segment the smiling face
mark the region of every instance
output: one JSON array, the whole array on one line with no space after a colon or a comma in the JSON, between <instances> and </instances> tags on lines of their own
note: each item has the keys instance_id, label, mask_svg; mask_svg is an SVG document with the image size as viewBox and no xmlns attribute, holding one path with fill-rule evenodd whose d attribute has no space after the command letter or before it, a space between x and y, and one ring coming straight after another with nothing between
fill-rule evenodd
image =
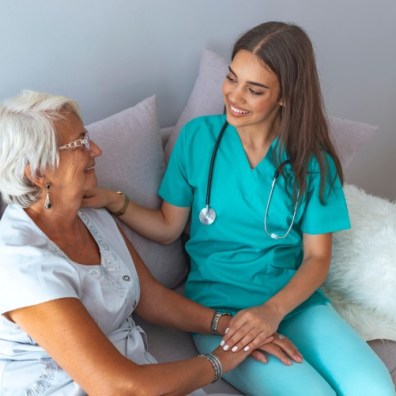
<instances>
[{"instance_id":1,"label":"smiling face","mask_svg":"<svg viewBox=\"0 0 396 396\"><path fill-rule=\"evenodd\" d=\"M87 147L85 138L88 138L87 133L81 120L72 112L62 112L63 117L55 122L55 128L58 134L59 150L59 165L56 169L48 171L47 175L51 184L51 192L69 200L74 198L81 199L84 190L88 188L92 188L96 186L95 163L95 157L101 155L101 149L91 140L89 140L89 148Z\"/></svg>"},{"instance_id":2,"label":"smiling face","mask_svg":"<svg viewBox=\"0 0 396 396\"><path fill-rule=\"evenodd\" d=\"M280 118L280 85L277 77L273 71L258 57L254 54L245 50L240 50L233 59L229 67L229 71L223 84L223 92L227 118L228 122L239 130L254 131L264 131L273 132L272 130L277 124Z\"/></svg>"}]
</instances>

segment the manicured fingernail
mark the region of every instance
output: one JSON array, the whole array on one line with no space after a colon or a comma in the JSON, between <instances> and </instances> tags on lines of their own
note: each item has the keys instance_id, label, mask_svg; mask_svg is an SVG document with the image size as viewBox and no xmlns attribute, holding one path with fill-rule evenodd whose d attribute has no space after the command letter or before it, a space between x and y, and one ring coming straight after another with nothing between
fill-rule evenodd
<instances>
[{"instance_id":1,"label":"manicured fingernail","mask_svg":"<svg viewBox=\"0 0 396 396\"><path fill-rule=\"evenodd\" d=\"M229 329L230 328L226 328L225 333L226 335L228 333Z\"/></svg>"},{"instance_id":2,"label":"manicured fingernail","mask_svg":"<svg viewBox=\"0 0 396 396\"><path fill-rule=\"evenodd\" d=\"M236 352L238 349L237 345L236 347L235 345L231 350L232 352Z\"/></svg>"},{"instance_id":3,"label":"manicured fingernail","mask_svg":"<svg viewBox=\"0 0 396 396\"><path fill-rule=\"evenodd\" d=\"M220 346L224 346L225 342L223 339L220 344Z\"/></svg>"},{"instance_id":4,"label":"manicured fingernail","mask_svg":"<svg viewBox=\"0 0 396 396\"><path fill-rule=\"evenodd\" d=\"M224 351L227 351L229 348L228 344L227 346L226 344L223 348Z\"/></svg>"},{"instance_id":5,"label":"manicured fingernail","mask_svg":"<svg viewBox=\"0 0 396 396\"><path fill-rule=\"evenodd\" d=\"M246 352L249 351L250 347L249 346L245 346L243 350Z\"/></svg>"}]
</instances>

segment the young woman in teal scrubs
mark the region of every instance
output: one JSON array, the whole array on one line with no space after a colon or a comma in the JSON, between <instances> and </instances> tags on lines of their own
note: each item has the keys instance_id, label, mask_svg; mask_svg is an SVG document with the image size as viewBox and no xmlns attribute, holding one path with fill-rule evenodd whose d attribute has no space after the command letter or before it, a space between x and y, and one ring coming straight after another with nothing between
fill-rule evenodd
<instances>
[{"instance_id":1,"label":"young woman in teal scrubs","mask_svg":"<svg viewBox=\"0 0 396 396\"><path fill-rule=\"evenodd\" d=\"M175 146L159 191L164 203L159 210L149 210L130 202L120 218L140 233L159 242L168 243L179 237L191 216L190 238L186 246L191 259L191 268L186 285L187 297L223 313L231 313L232 319L219 315L214 320L214 328L218 318L229 326L226 334L194 335L196 346L202 353L210 351L219 343L228 351L265 349L265 340L270 336L279 341L288 338L297 346L303 357L280 350L281 361L270 355L260 361L249 359L223 377L246 395L359 396L363 395L380 396L394 395L394 387L385 366L369 347L336 313L319 288L327 276L331 259L332 233L350 227L342 185L341 165L330 139L324 113L312 46L307 34L298 26L276 22L260 24L242 36L235 44L228 73L223 84L225 115L200 117L188 123L183 129ZM123 205L122 196L110 190L87 191L86 205L104 206L116 213ZM215 210L217 216L211 225L208 217L199 213L205 208ZM222 130L222 135L211 167L212 152Z\"/></svg>"}]
</instances>

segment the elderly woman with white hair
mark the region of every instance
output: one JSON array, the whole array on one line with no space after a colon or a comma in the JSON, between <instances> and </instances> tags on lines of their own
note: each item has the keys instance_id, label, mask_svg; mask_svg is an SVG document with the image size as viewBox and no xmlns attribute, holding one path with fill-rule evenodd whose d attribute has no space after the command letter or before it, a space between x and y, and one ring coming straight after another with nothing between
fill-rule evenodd
<instances>
[{"instance_id":1,"label":"elderly woman with white hair","mask_svg":"<svg viewBox=\"0 0 396 396\"><path fill-rule=\"evenodd\" d=\"M222 372L230 370L250 355L259 360L264 360L261 350L266 350L286 362L289 358L298 361L299 353L288 340L271 337L255 351L226 352L221 348L215 349L212 353L173 363L158 364L146 348L144 331L132 320L132 312L136 312L146 320L192 332L224 334L230 320L229 316L217 313L165 288L152 277L132 245L125 237L110 214L104 209L80 209L84 189L96 187L95 160L102 151L89 137L82 123L77 104L68 98L27 91L0 107L0 191L4 200L9 204L0 223L0 395L19 395L144 395L187 394L221 377Z\"/></svg>"}]
</instances>

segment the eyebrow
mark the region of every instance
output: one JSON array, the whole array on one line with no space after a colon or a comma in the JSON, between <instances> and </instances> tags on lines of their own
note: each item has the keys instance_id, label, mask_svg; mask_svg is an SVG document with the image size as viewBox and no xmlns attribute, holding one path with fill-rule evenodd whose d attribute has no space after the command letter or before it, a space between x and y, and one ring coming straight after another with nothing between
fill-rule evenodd
<instances>
[{"instance_id":1,"label":"eyebrow","mask_svg":"<svg viewBox=\"0 0 396 396\"><path fill-rule=\"evenodd\" d=\"M82 139L87 135L88 131L84 128L84 130L82 131L77 139Z\"/></svg>"},{"instance_id":2,"label":"eyebrow","mask_svg":"<svg viewBox=\"0 0 396 396\"><path fill-rule=\"evenodd\" d=\"M65 144L68 144L77 140L81 140L85 138L85 137L88 132L85 128L84 129L75 139L70 142L69 142Z\"/></svg>"},{"instance_id":3,"label":"eyebrow","mask_svg":"<svg viewBox=\"0 0 396 396\"><path fill-rule=\"evenodd\" d=\"M269 89L269 85L268 87L267 85L252 81L247 81L248 84L260 87ZM233 71L231 67L229 66L228 68L231 73L235 76L237 76L237 74Z\"/></svg>"}]
</instances>

